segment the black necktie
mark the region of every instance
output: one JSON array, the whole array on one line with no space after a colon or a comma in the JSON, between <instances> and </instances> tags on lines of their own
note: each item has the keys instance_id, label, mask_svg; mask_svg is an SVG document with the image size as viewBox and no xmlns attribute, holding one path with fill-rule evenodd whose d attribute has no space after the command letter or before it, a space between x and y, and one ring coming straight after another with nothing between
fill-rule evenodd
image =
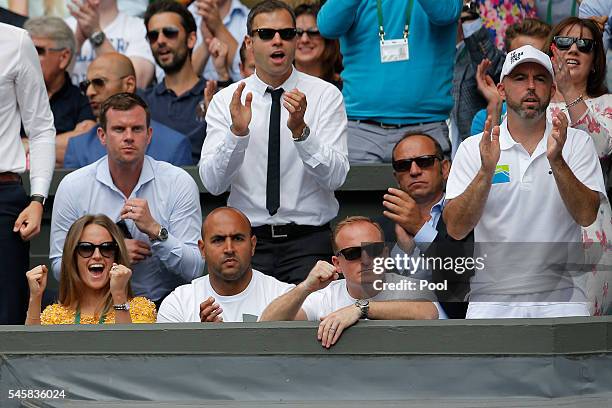
<instances>
[{"instance_id":1,"label":"black necktie","mask_svg":"<svg viewBox=\"0 0 612 408\"><path fill-rule=\"evenodd\" d=\"M267 92L271 93L272 103L270 113L268 153L267 181L266 188L266 207L270 215L275 215L280 205L280 112L281 114L280 101L281 97L284 91L281 87L275 91L268 87Z\"/></svg>"}]
</instances>

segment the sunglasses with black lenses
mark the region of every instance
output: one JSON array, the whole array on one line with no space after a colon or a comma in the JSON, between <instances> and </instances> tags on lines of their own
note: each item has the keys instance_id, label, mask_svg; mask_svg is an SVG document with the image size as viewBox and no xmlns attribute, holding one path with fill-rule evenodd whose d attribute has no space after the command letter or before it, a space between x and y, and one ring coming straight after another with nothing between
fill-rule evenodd
<instances>
[{"instance_id":1,"label":"sunglasses with black lenses","mask_svg":"<svg viewBox=\"0 0 612 408\"><path fill-rule=\"evenodd\" d=\"M118 246L115 242L109 241L97 245L89 242L79 242L77 245L76 250L79 255L84 258L88 258L92 257L94 253L96 248L100 251L101 255L106 258L114 258L118 249Z\"/></svg>"},{"instance_id":2,"label":"sunglasses with black lenses","mask_svg":"<svg viewBox=\"0 0 612 408\"><path fill-rule=\"evenodd\" d=\"M398 172L403 172L408 171L412 168L412 163L415 162L418 167L422 169L431 167L434 163L436 159L441 160L439 156L433 155L426 155L409 159L393 160L392 165L393 169Z\"/></svg>"},{"instance_id":3,"label":"sunglasses with black lenses","mask_svg":"<svg viewBox=\"0 0 612 408\"><path fill-rule=\"evenodd\" d=\"M39 56L45 56L48 51L53 51L55 52L62 51L66 48L60 47L62 48L56 48L50 47L46 48L41 46L35 46L36 51Z\"/></svg>"},{"instance_id":4,"label":"sunglasses with black lenses","mask_svg":"<svg viewBox=\"0 0 612 408\"><path fill-rule=\"evenodd\" d=\"M273 39L278 32L281 38L281 39L287 41L291 40L295 38L297 34L297 29L293 28L273 29L271 28L261 28L253 30L252 35L257 33L260 39L264 41L268 41Z\"/></svg>"},{"instance_id":5,"label":"sunglasses with black lenses","mask_svg":"<svg viewBox=\"0 0 612 408\"><path fill-rule=\"evenodd\" d=\"M585 53L589 53L593 50L594 40L590 39L564 36L555 36L553 39L555 46L560 50L566 51L571 48L572 44L576 43L577 48L580 52Z\"/></svg>"},{"instance_id":6,"label":"sunglasses with black lenses","mask_svg":"<svg viewBox=\"0 0 612 408\"><path fill-rule=\"evenodd\" d=\"M320 37L320 32L318 29L314 28L310 28L305 30L300 28L296 28L296 33L298 37L302 37L302 36L305 32L306 34L309 38L313 38Z\"/></svg>"},{"instance_id":7,"label":"sunglasses with black lenses","mask_svg":"<svg viewBox=\"0 0 612 408\"><path fill-rule=\"evenodd\" d=\"M84 80L79 83L79 88L81 92L82 92L85 96L90 85L91 85L98 89L103 88L106 84L107 81L103 78L94 78L90 80L87 80L89 79Z\"/></svg>"},{"instance_id":8,"label":"sunglasses with black lenses","mask_svg":"<svg viewBox=\"0 0 612 408\"><path fill-rule=\"evenodd\" d=\"M373 258L379 257L383 252L385 248L385 242L375 242L373 243L368 243L361 246L352 247L348 247L338 251L336 256L343 256L347 261L351 261L356 260L361 258L362 251L366 253L368 257Z\"/></svg>"},{"instance_id":9,"label":"sunglasses with black lenses","mask_svg":"<svg viewBox=\"0 0 612 408\"><path fill-rule=\"evenodd\" d=\"M177 27L167 26L169 27L162 27L161 31L166 39L173 39L177 38L180 31ZM160 30L150 30L146 35L147 40L152 44L156 42L159 38Z\"/></svg>"}]
</instances>

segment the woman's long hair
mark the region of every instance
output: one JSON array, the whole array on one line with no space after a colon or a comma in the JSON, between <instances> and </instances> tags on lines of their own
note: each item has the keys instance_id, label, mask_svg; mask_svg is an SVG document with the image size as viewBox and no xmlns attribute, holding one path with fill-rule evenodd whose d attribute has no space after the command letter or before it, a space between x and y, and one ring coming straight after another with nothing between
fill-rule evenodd
<instances>
[{"instance_id":1,"label":"woman's long hair","mask_svg":"<svg viewBox=\"0 0 612 408\"><path fill-rule=\"evenodd\" d=\"M59 301L62 305L69 307L74 307L80 303L82 294L85 293L84 288L84 284L80 277L77 264L77 259L78 255L76 249L86 226L94 224L98 225L106 229L110 234L118 247L114 262L130 268L130 262L127 250L122 233L114 222L105 215L101 214L95 215L85 215L76 220L67 233L63 250L60 276ZM110 279L106 286L106 292L105 302L95 311L104 313L109 310L112 300L112 296L110 292ZM133 295L130 285L128 281L127 291L128 299L132 299Z\"/></svg>"},{"instance_id":2,"label":"woman's long hair","mask_svg":"<svg viewBox=\"0 0 612 408\"><path fill-rule=\"evenodd\" d=\"M576 25L583 29L589 30L593 38L594 42L592 51L593 53L593 59L592 66L587 79L587 95L592 98L598 97L609 92L605 84L606 68L606 57L603 45L603 35L597 24L592 19L583 19L576 17L568 17L563 20L554 26L550 35L547 46L550 55L552 56L551 45L554 37L558 35L567 28L571 28Z\"/></svg>"}]
</instances>

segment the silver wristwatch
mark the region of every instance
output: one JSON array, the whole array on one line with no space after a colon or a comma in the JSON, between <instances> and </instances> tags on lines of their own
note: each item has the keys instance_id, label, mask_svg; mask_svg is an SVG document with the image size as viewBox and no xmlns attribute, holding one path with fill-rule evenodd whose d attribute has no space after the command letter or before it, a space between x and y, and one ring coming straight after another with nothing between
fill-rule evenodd
<instances>
[{"instance_id":1,"label":"silver wristwatch","mask_svg":"<svg viewBox=\"0 0 612 408\"><path fill-rule=\"evenodd\" d=\"M104 32L102 31L97 31L92 34L89 38L90 43L91 43L94 48L98 47L102 45L106 37Z\"/></svg>"},{"instance_id":2,"label":"silver wristwatch","mask_svg":"<svg viewBox=\"0 0 612 408\"><path fill-rule=\"evenodd\" d=\"M369 306L369 301L364 299L360 299L355 302L355 306L359 308L361 312L361 314L360 319L366 319L368 318Z\"/></svg>"},{"instance_id":3,"label":"silver wristwatch","mask_svg":"<svg viewBox=\"0 0 612 408\"><path fill-rule=\"evenodd\" d=\"M301 135L297 138L293 138L294 142L300 142L305 140L309 137L310 133L310 128L306 125L303 130Z\"/></svg>"},{"instance_id":4,"label":"silver wristwatch","mask_svg":"<svg viewBox=\"0 0 612 408\"><path fill-rule=\"evenodd\" d=\"M129 302L126 302L126 303L115 305L113 305L113 309L116 311L128 311L130 310L130 306Z\"/></svg>"},{"instance_id":5,"label":"silver wristwatch","mask_svg":"<svg viewBox=\"0 0 612 408\"><path fill-rule=\"evenodd\" d=\"M156 237L149 240L152 242L159 241L166 241L168 238L168 231L166 227L160 226L160 230Z\"/></svg>"}]
</instances>

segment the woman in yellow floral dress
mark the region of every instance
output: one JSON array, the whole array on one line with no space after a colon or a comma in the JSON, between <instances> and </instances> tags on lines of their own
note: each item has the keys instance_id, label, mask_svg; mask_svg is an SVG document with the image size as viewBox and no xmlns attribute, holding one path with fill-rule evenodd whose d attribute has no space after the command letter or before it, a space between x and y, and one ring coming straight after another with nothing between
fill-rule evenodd
<instances>
[{"instance_id":1,"label":"woman in yellow floral dress","mask_svg":"<svg viewBox=\"0 0 612 408\"><path fill-rule=\"evenodd\" d=\"M69 230L64 244L60 277L59 303L48 306L41 314L42 296L47 284L48 268L43 265L38 266L26 273L30 291L30 297L26 321L26 325L51 324L100 324L123 323L154 323L156 319L155 305L149 300L143 297L133 297L129 282L131 275L128 253L121 233L117 226L105 215L85 215L77 220Z\"/></svg>"}]
</instances>

